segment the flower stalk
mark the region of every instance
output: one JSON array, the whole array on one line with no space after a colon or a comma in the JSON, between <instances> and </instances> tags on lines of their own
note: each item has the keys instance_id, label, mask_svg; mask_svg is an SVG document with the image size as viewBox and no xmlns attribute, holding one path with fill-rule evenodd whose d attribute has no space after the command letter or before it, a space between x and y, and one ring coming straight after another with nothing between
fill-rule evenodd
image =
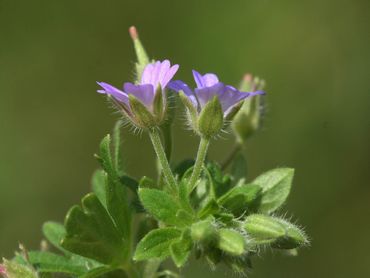
<instances>
[{"instance_id":1,"label":"flower stalk","mask_svg":"<svg viewBox=\"0 0 370 278\"><path fill-rule=\"evenodd\" d=\"M189 181L189 193L193 191L200 176L207 153L210 140L210 139L205 137L201 137L201 138L196 159L193 170L192 174Z\"/></svg>"},{"instance_id":2,"label":"flower stalk","mask_svg":"<svg viewBox=\"0 0 370 278\"><path fill-rule=\"evenodd\" d=\"M164 175L166 181L172 191L176 192L177 190L177 183L175 178L173 174L168 161L162 144L161 141L159 132L157 128L153 128L149 130L149 135L154 149L161 166L163 175Z\"/></svg>"}]
</instances>

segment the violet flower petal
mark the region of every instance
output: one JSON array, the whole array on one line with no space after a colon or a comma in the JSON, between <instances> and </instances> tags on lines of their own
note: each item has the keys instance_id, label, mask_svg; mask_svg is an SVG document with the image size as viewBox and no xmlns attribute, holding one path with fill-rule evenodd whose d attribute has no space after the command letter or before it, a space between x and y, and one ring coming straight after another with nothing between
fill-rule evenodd
<instances>
[{"instance_id":1,"label":"violet flower petal","mask_svg":"<svg viewBox=\"0 0 370 278\"><path fill-rule=\"evenodd\" d=\"M196 109L197 109L198 105L198 101L197 101L196 97L193 92L188 85L184 82L180 80L177 80L169 82L168 87L168 88L177 92L181 91L185 92L184 93L188 98Z\"/></svg>"},{"instance_id":2,"label":"violet flower petal","mask_svg":"<svg viewBox=\"0 0 370 278\"><path fill-rule=\"evenodd\" d=\"M193 76L198 88L210 87L220 82L219 81L218 76L212 73L207 73L204 75L203 76L198 72L194 70L193 71Z\"/></svg>"},{"instance_id":3,"label":"violet flower petal","mask_svg":"<svg viewBox=\"0 0 370 278\"><path fill-rule=\"evenodd\" d=\"M220 82L210 87L196 88L194 91L197 98L199 102L201 108L203 108L207 103L209 101L215 96L219 96L221 95L223 91L225 86L223 83Z\"/></svg>"},{"instance_id":4,"label":"violet flower petal","mask_svg":"<svg viewBox=\"0 0 370 278\"><path fill-rule=\"evenodd\" d=\"M136 85L135 85L131 83L128 82L124 83L124 90L127 94L131 94L141 101L146 107L151 108L153 103L155 93L152 84Z\"/></svg>"},{"instance_id":5,"label":"violet flower petal","mask_svg":"<svg viewBox=\"0 0 370 278\"><path fill-rule=\"evenodd\" d=\"M109 84L104 82L97 82L97 84L103 88L103 90L99 90L96 92L103 94L108 94L112 96L118 101L123 103L127 105L129 104L128 95L124 92Z\"/></svg>"},{"instance_id":6,"label":"violet flower petal","mask_svg":"<svg viewBox=\"0 0 370 278\"><path fill-rule=\"evenodd\" d=\"M177 71L179 67L177 64L171 67L170 64L169 60L165 60L162 62L158 61L154 63L150 64L149 64L144 68L140 84L142 85L146 84L150 84L156 89L160 84L162 88L165 88L170 80L171 80Z\"/></svg>"}]
</instances>

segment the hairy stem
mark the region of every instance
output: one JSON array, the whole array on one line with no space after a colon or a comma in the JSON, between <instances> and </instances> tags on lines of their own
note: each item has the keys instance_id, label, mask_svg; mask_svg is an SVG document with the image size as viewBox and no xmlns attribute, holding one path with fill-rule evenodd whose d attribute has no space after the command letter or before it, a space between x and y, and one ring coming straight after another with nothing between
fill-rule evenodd
<instances>
[{"instance_id":1,"label":"hairy stem","mask_svg":"<svg viewBox=\"0 0 370 278\"><path fill-rule=\"evenodd\" d=\"M221 169L224 170L227 168L234 159L237 154L242 150L242 145L237 143L233 148L232 150L228 156L223 162L221 165Z\"/></svg>"},{"instance_id":2,"label":"hairy stem","mask_svg":"<svg viewBox=\"0 0 370 278\"><path fill-rule=\"evenodd\" d=\"M201 173L201 172L205 158L207 153L210 140L208 138L202 137L199 146L197 155L192 174L189 181L189 189L190 189L189 193L193 190L194 190L196 183Z\"/></svg>"},{"instance_id":3,"label":"hairy stem","mask_svg":"<svg viewBox=\"0 0 370 278\"><path fill-rule=\"evenodd\" d=\"M153 145L156 154L162 168L162 171L167 183L170 187L172 189L176 191L177 190L177 186L176 181L172 172L164 150L161 142L160 135L158 129L154 128L150 130L149 131L149 135Z\"/></svg>"}]
</instances>

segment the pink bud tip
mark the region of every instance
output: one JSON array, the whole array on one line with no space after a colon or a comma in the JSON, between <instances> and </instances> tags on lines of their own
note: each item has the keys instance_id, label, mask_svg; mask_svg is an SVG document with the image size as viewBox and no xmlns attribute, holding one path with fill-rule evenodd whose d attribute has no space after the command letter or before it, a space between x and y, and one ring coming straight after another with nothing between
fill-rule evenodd
<instances>
[{"instance_id":1,"label":"pink bud tip","mask_svg":"<svg viewBox=\"0 0 370 278\"><path fill-rule=\"evenodd\" d=\"M138 34L137 30L135 26L131 26L129 29L129 33L132 39L134 40L138 39Z\"/></svg>"},{"instance_id":2,"label":"pink bud tip","mask_svg":"<svg viewBox=\"0 0 370 278\"><path fill-rule=\"evenodd\" d=\"M4 265L0 265L0 275L5 275L6 273L6 269Z\"/></svg>"},{"instance_id":3,"label":"pink bud tip","mask_svg":"<svg viewBox=\"0 0 370 278\"><path fill-rule=\"evenodd\" d=\"M252 74L248 73L244 75L243 80L249 82L250 82L254 79L253 78Z\"/></svg>"}]
</instances>

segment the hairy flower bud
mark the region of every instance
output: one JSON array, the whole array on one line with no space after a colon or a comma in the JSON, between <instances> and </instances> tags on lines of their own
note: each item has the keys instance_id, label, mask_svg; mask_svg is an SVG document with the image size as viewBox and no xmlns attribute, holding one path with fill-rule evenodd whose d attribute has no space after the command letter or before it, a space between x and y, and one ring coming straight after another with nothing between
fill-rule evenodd
<instances>
[{"instance_id":1,"label":"hairy flower bud","mask_svg":"<svg viewBox=\"0 0 370 278\"><path fill-rule=\"evenodd\" d=\"M251 238L255 244L269 244L273 247L281 249L293 249L305 244L309 242L308 241L303 231L302 231L297 227L290 223L282 219L275 217L259 214L255 214L247 217L245 221L243 226L245 230Z\"/></svg>"},{"instance_id":2,"label":"hairy flower bud","mask_svg":"<svg viewBox=\"0 0 370 278\"><path fill-rule=\"evenodd\" d=\"M242 103L240 110L236 114L232 122L232 128L237 139L240 143L244 143L254 132L258 130L261 124L261 97L262 96L258 95L253 98L245 99ZM242 91L245 90L253 92L262 90L265 86L265 82L257 77L247 74L243 79L240 87Z\"/></svg>"}]
</instances>

